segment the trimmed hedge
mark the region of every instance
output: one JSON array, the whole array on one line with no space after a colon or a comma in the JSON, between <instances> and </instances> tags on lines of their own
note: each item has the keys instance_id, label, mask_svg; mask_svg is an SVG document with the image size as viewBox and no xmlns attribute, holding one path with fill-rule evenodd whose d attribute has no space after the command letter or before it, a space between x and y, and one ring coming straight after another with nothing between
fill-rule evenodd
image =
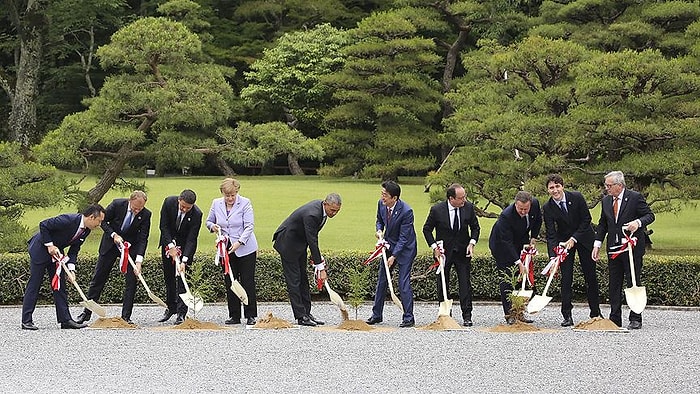
<instances>
[{"instance_id":1,"label":"trimmed hedge","mask_svg":"<svg viewBox=\"0 0 700 394\"><path fill-rule=\"evenodd\" d=\"M649 305L700 306L700 261L694 256L680 257L652 256L646 255L644 261L643 284L646 288ZM366 287L366 300L372 299L376 282L378 261L371 263L369 267L362 267L360 263L368 254L359 252L338 252L324 256L329 263L328 272L335 290L346 300L349 290L349 273L357 269L371 269L372 273ZM25 287L29 277L29 257L27 253L0 255L0 304L21 304ZM257 296L259 301L288 301L286 287L278 254L272 250L259 251L256 270L257 280ZM472 261L472 285L475 300L499 301L498 286L499 278L492 258L484 256L476 256ZM436 300L436 276L433 270L427 274L426 269L431 263L431 256L419 256L414 263L412 281L415 300ZM225 292L221 268L213 264L213 253L196 254L195 261L204 261L204 277L211 281L216 291L210 302L225 302ZM151 253L144 263L144 276L151 290L161 298L165 297L160 257ZM107 304L121 304L124 278L117 272L116 264L99 302ZM78 282L86 293L97 256L81 254L79 258ZM608 283L607 264L597 264L601 302L608 303ZM573 288L575 301L585 302L585 285L576 260ZM52 303L49 281L45 279L40 295L40 303ZM136 303L152 303L139 282L136 297ZM456 275L453 269L450 291L450 298L458 300ZM559 295L559 281L555 278L547 294L557 300ZM545 257L539 255L536 259L536 273L546 264ZM73 287L69 285L69 298L73 303L80 299ZM326 299L328 295L313 288L312 295L320 300ZM537 285L540 292L546 282L544 276L537 276Z\"/></svg>"}]
</instances>

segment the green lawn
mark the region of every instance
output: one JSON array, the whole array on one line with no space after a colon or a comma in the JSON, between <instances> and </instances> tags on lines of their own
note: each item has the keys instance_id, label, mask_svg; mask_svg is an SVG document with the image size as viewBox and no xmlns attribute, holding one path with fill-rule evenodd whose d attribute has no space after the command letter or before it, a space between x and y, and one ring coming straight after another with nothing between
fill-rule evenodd
<instances>
[{"instance_id":1,"label":"green lawn","mask_svg":"<svg viewBox=\"0 0 700 394\"><path fill-rule=\"evenodd\" d=\"M348 179L330 179L311 176L301 177L279 176L256 176L252 177L238 177L242 184L240 194L252 200L256 221L255 233L261 248L270 249L272 234L277 227L294 209L310 200L323 198L328 192L338 192L343 199L343 206L339 214L328 222L320 234L320 245L322 250L357 250L370 252L375 245L374 226L377 202L380 192L380 182ZM155 253L159 235L159 213L163 199L170 195L177 195L184 187L196 191L198 198L197 203L206 218L213 198L219 197L218 185L223 177L159 177L145 179L149 200L146 206L154 213L148 253ZM658 214L655 223L650 226L653 230L654 253L694 255L700 253L700 248L690 237L700 225L700 217L697 206L685 208L680 214ZM419 253L428 253L429 249L422 236L422 226L430 207L429 196L424 192L423 178L402 178L402 199L414 208L415 226L418 237ZM34 232L40 220L64 212L73 211L71 206L27 211L21 221ZM476 249L477 254L488 254L488 236L495 219L481 218L480 223L482 228L480 241ZM214 237L202 225L199 250L214 248ZM100 237L95 233L89 237L84 249L96 252ZM114 198L123 196L116 192L112 191L101 200L105 206ZM95 178L88 178L82 186L88 190L95 182ZM591 213L596 223L599 216L599 209L594 209ZM546 194L537 193L541 200L546 200Z\"/></svg>"}]
</instances>

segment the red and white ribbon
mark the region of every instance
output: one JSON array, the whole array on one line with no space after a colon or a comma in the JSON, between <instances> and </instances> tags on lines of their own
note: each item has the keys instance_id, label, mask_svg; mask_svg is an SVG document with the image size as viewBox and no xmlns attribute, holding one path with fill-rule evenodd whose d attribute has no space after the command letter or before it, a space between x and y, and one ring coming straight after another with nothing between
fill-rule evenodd
<instances>
[{"instance_id":1,"label":"red and white ribbon","mask_svg":"<svg viewBox=\"0 0 700 394\"><path fill-rule=\"evenodd\" d=\"M620 255L626 253L629 249L633 249L636 245L638 241L637 237L631 237L625 233L625 239L623 240L621 245L613 246L609 249L614 250L608 253L611 259L615 259Z\"/></svg>"},{"instance_id":2,"label":"red and white ribbon","mask_svg":"<svg viewBox=\"0 0 700 394\"><path fill-rule=\"evenodd\" d=\"M553 248L554 253L555 251L555 256L551 258L548 264L544 268L541 273L542 275L549 276L550 270L555 269L562 263L565 261L568 256L568 249L564 246L560 245Z\"/></svg>"},{"instance_id":3,"label":"red and white ribbon","mask_svg":"<svg viewBox=\"0 0 700 394\"><path fill-rule=\"evenodd\" d=\"M319 264L315 264L314 260L310 259L309 263L313 266L314 266L314 277L316 282L317 290L321 290L324 284L324 280L321 277L321 273L325 268L325 259L322 255L321 258L321 263Z\"/></svg>"},{"instance_id":4,"label":"red and white ribbon","mask_svg":"<svg viewBox=\"0 0 700 394\"><path fill-rule=\"evenodd\" d=\"M179 268L176 263L176 262L180 260L179 258L182 254L181 249L179 246L172 246L166 245L165 248L165 252L168 256L169 255L169 251L173 248L177 251L177 255L176 253L177 258L173 258L171 257L174 267L175 271L175 276L179 276L180 275Z\"/></svg>"},{"instance_id":5,"label":"red and white ribbon","mask_svg":"<svg viewBox=\"0 0 700 394\"><path fill-rule=\"evenodd\" d=\"M129 264L129 253L130 243L128 242L123 242L122 244L121 253L119 261L119 265L120 271L121 273L125 273L127 272L127 268Z\"/></svg>"},{"instance_id":6,"label":"red and white ribbon","mask_svg":"<svg viewBox=\"0 0 700 394\"><path fill-rule=\"evenodd\" d=\"M434 258L434 262L429 268L429 270L436 269L435 273L439 275L441 273L444 266L444 262L439 258ZM439 250L440 254L440 256L444 258L445 251L444 250L443 241L441 240L436 242L436 250Z\"/></svg>"},{"instance_id":7,"label":"red and white ribbon","mask_svg":"<svg viewBox=\"0 0 700 394\"><path fill-rule=\"evenodd\" d=\"M62 262L67 263L69 259L68 257L63 255L59 253L60 254L52 255L52 259L55 263L55 273L51 281L52 290L56 291L60 290L61 282L60 277L62 270Z\"/></svg>"},{"instance_id":8,"label":"red and white ribbon","mask_svg":"<svg viewBox=\"0 0 700 394\"><path fill-rule=\"evenodd\" d=\"M530 286L534 284L535 279L532 261L534 256L537 255L537 249L535 247L526 249L524 247L521 252L520 259L524 266L526 271L527 275L526 277Z\"/></svg>"},{"instance_id":9,"label":"red and white ribbon","mask_svg":"<svg viewBox=\"0 0 700 394\"><path fill-rule=\"evenodd\" d=\"M229 237L224 235L217 235L216 248L216 253L214 261L216 265L222 264L223 266L225 276L229 274L230 267L229 256L227 248Z\"/></svg>"},{"instance_id":10,"label":"red and white ribbon","mask_svg":"<svg viewBox=\"0 0 700 394\"><path fill-rule=\"evenodd\" d=\"M382 252L385 248L386 249L388 250L389 246L388 242L382 239L380 239L376 244L375 249L366 260L362 262L362 264L367 265L373 261L381 256L382 256Z\"/></svg>"}]
</instances>

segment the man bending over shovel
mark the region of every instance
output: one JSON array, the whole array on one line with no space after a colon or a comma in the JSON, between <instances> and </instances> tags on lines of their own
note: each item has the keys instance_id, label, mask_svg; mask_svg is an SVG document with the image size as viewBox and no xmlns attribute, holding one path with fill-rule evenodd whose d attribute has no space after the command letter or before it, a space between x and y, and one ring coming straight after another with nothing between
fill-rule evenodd
<instances>
[{"instance_id":1,"label":"man bending over shovel","mask_svg":"<svg viewBox=\"0 0 700 394\"><path fill-rule=\"evenodd\" d=\"M645 238L641 232L655 220L655 216L646 202L644 196L638 192L626 189L624 174L620 171L612 171L605 176L604 186L607 194L602 201L601 214L596 233L592 256L593 260L600 261L599 253L603 239L607 238L607 251L618 251L627 238L622 229L627 229L627 235L631 237L636 236L636 245L633 245L633 260L636 284L641 282L642 259L645 252ZM611 309L610 318L618 327L622 326L621 310L623 281L627 279L628 286L632 284L629 257L628 253L614 253L608 258L609 276L609 293ZM628 329L642 329L642 315L630 310Z\"/></svg>"}]
</instances>

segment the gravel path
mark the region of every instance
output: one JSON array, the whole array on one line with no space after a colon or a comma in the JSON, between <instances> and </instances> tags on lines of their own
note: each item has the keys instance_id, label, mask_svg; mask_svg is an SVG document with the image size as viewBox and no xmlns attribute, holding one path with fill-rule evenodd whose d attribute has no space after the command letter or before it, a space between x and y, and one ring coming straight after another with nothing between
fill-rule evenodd
<instances>
[{"instance_id":1,"label":"gravel path","mask_svg":"<svg viewBox=\"0 0 700 394\"><path fill-rule=\"evenodd\" d=\"M75 392L151 392L156 393L193 392L273 393L278 392L388 393L408 392L525 393L697 393L697 374L700 369L700 345L698 339L700 308L648 308L644 313L644 329L626 333L577 332L560 327L559 305L552 303L535 317L535 325L549 330L536 333L495 333L486 331L502 322L501 305L494 303L475 303L474 327L461 331L430 331L398 328L400 316L396 307L387 303L381 332L340 332L307 328L280 330L252 330L239 327L224 330L190 331L163 329L173 324L156 323L164 310L156 306L136 306L132 317L139 330L94 329L59 330L53 306L37 307L33 320L40 330L32 332L20 329L21 307L0 307L0 335L5 338L0 355L3 377L0 381L0 393ZM312 313L332 326L340 323L340 314L329 302L315 302ZM224 324L226 305L210 303L199 312L197 319ZM437 304L416 303L415 313L419 327L437 319ZM292 322L291 306L281 303L263 303L258 308L261 317L269 312ZM577 304L574 309L574 323L587 320L587 307ZM359 319L366 319L371 314L371 304L360 306ZM120 306L108 306L108 316L119 316ZM71 308L73 316L79 315L80 307ZM610 306L605 305L602 310L607 314Z\"/></svg>"}]
</instances>

